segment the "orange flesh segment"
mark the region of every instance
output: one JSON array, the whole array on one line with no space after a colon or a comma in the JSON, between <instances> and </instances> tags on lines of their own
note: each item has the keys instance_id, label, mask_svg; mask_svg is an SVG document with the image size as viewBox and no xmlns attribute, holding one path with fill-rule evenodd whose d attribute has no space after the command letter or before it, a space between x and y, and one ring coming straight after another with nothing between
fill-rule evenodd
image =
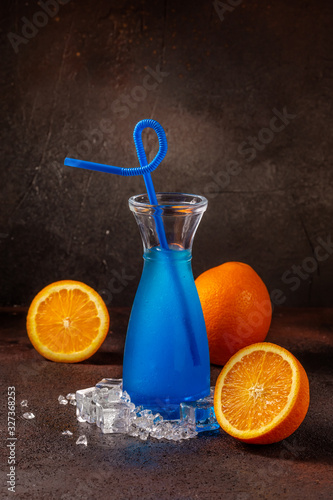
<instances>
[{"instance_id":1,"label":"orange flesh segment","mask_svg":"<svg viewBox=\"0 0 333 500\"><path fill-rule=\"evenodd\" d=\"M292 385L293 372L288 362L283 357L276 353L258 350L245 356L231 368L225 378L221 396L222 411L225 417L233 427L241 431L250 431L262 428L271 422L283 409L287 404Z\"/></svg>"},{"instance_id":2,"label":"orange flesh segment","mask_svg":"<svg viewBox=\"0 0 333 500\"><path fill-rule=\"evenodd\" d=\"M76 288L74 289L63 289L58 292L51 293L45 301L41 302L38 308L36 316L36 321L37 333L41 343L46 346L55 353L72 353L84 350L89 346L99 333L99 328L101 323L96 306L90 299L87 293Z\"/></svg>"}]
</instances>

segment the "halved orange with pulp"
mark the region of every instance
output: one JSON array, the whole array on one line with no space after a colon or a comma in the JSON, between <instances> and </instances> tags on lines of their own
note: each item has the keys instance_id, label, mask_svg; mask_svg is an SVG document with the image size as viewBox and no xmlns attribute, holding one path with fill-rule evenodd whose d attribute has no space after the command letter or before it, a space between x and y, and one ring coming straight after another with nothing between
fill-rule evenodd
<instances>
[{"instance_id":1,"label":"halved orange with pulp","mask_svg":"<svg viewBox=\"0 0 333 500\"><path fill-rule=\"evenodd\" d=\"M240 350L226 363L219 376L216 384L214 398L214 407L217 420L221 427L230 435L244 442L259 444L267 444L277 442L289 436L299 427L306 415L309 404L309 385L308 378L304 369L298 360L287 350L274 344L264 342L250 345Z\"/></svg>"},{"instance_id":2,"label":"halved orange with pulp","mask_svg":"<svg viewBox=\"0 0 333 500\"><path fill-rule=\"evenodd\" d=\"M27 317L27 332L30 340L37 351L46 358L54 361L72 363L81 361L86 359L96 352L103 342L108 332L109 326L109 315L105 303L98 293L83 283L77 281L63 280L48 285L36 295L30 306Z\"/></svg>"}]
</instances>

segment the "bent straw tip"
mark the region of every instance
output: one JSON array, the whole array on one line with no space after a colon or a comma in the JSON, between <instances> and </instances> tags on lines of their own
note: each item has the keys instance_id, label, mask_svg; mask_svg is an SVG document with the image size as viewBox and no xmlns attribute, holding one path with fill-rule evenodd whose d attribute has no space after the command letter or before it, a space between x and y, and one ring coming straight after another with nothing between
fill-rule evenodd
<instances>
[{"instance_id":1,"label":"bent straw tip","mask_svg":"<svg viewBox=\"0 0 333 500\"><path fill-rule=\"evenodd\" d=\"M64 161L64 165L67 166L77 166L77 165L80 160L75 159L67 157L66 157Z\"/></svg>"}]
</instances>

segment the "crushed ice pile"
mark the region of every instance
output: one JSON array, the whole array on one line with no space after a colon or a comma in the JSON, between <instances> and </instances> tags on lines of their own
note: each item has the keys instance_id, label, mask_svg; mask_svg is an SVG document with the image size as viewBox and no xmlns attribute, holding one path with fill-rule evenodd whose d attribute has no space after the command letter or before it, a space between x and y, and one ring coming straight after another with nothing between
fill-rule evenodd
<instances>
[{"instance_id":1,"label":"crushed ice pile","mask_svg":"<svg viewBox=\"0 0 333 500\"><path fill-rule=\"evenodd\" d=\"M121 433L147 440L149 436L153 438L179 441L197 436L198 432L217 429L219 426L215 418L213 398L214 388L212 388L209 396L195 402L185 402L180 404L180 419L174 420L165 420L160 413L154 413L149 409L133 404L129 395L122 387L122 379L111 379L105 378L93 387L76 391L76 414L79 422L86 422L97 425L103 433ZM59 404L66 404L63 400L68 399L75 400L68 397L59 396Z\"/></svg>"}]
</instances>

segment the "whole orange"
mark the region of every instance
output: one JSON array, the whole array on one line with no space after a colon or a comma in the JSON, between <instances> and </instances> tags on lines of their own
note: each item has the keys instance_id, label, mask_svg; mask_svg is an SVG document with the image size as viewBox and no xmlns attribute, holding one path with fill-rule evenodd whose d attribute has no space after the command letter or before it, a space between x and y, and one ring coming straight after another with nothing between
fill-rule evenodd
<instances>
[{"instance_id":1,"label":"whole orange","mask_svg":"<svg viewBox=\"0 0 333 500\"><path fill-rule=\"evenodd\" d=\"M240 349L251 344L264 341L270 326L272 314L272 308L269 293L264 283L251 266L238 262L228 262L208 270L200 275L195 281L202 307L207 331L211 363L223 365Z\"/></svg>"}]
</instances>

